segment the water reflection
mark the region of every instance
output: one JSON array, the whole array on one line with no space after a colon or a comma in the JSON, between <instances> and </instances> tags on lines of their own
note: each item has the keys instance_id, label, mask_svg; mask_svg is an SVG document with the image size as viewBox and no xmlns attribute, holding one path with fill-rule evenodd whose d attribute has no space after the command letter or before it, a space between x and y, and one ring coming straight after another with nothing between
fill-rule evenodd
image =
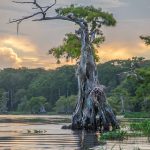
<instances>
[{"instance_id":1,"label":"water reflection","mask_svg":"<svg viewBox=\"0 0 150 150\"><path fill-rule=\"evenodd\" d=\"M51 124L52 123L47 124L43 123L26 123L28 122L22 123L11 123L5 122L7 123L2 122L4 123L0 123L0 150L44 150L46 149L51 150L49 149L56 150L85 150L93 147L97 145L98 143L95 133L83 131L79 131L73 132L75 131L61 129L62 124L64 123L58 123L58 122ZM35 133L34 132L35 130L40 131L45 131L47 132ZM51 121L52 121L54 117L54 121L55 119L54 115L53 117L48 116ZM0 119L4 118L4 116L0 116ZM15 120L17 118L18 120L17 116L14 116ZM29 134L28 130L32 131ZM18 116L23 118L25 116ZM11 119L13 119L13 116L11 116ZM6 117L9 119L9 116ZM64 116L61 117L64 119ZM57 115L56 118L58 118ZM59 118L61 118L60 115Z\"/></svg>"},{"instance_id":2,"label":"water reflection","mask_svg":"<svg viewBox=\"0 0 150 150\"><path fill-rule=\"evenodd\" d=\"M88 131L88 132L84 130L80 131L75 131L74 134L77 135L79 139L78 140L79 149L88 149L98 145L98 139L95 133L93 132Z\"/></svg>"}]
</instances>

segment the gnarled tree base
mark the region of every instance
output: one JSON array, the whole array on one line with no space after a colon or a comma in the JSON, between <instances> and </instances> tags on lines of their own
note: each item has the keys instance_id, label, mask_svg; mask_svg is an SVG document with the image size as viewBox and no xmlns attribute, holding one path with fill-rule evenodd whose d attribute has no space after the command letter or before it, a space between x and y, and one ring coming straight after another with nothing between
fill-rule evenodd
<instances>
[{"instance_id":1,"label":"gnarled tree base","mask_svg":"<svg viewBox=\"0 0 150 150\"><path fill-rule=\"evenodd\" d=\"M72 121L72 128L73 130L78 129L92 130L107 131L119 128L119 125L113 112L111 108L107 102L106 103L106 99L104 91L103 86L99 85L101 86L95 87L94 87L88 95L87 99L78 104L82 106L78 108L82 108L81 110L79 109L73 114Z\"/></svg>"}]
</instances>

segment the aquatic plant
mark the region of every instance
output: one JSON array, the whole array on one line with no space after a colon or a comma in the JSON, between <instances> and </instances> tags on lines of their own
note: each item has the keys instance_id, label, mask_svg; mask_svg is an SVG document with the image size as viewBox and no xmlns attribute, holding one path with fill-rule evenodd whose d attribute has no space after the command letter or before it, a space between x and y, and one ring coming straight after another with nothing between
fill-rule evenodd
<instances>
[{"instance_id":1,"label":"aquatic plant","mask_svg":"<svg viewBox=\"0 0 150 150\"><path fill-rule=\"evenodd\" d=\"M35 130L37 129L31 130L27 129L27 134L42 134L48 132L45 130Z\"/></svg>"},{"instance_id":2,"label":"aquatic plant","mask_svg":"<svg viewBox=\"0 0 150 150\"><path fill-rule=\"evenodd\" d=\"M114 130L116 131L106 132L101 134L99 139L100 141L103 140L121 140L119 141L126 139L127 137L127 132L126 131L118 130Z\"/></svg>"},{"instance_id":3,"label":"aquatic plant","mask_svg":"<svg viewBox=\"0 0 150 150\"><path fill-rule=\"evenodd\" d=\"M150 142L150 121L146 120L145 121L137 123L131 123L130 126L131 131L138 131L142 133L143 135L148 137L148 141Z\"/></svg>"}]
</instances>

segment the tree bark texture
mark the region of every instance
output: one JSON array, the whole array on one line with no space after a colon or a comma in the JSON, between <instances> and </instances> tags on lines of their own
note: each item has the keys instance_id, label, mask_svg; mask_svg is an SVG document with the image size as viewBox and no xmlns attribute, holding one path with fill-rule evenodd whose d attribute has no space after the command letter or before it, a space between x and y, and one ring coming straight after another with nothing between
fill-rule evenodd
<instances>
[{"instance_id":1,"label":"tree bark texture","mask_svg":"<svg viewBox=\"0 0 150 150\"><path fill-rule=\"evenodd\" d=\"M93 50L89 39L88 27L86 24L85 26L81 28L81 36L82 44L80 62L79 60L77 71L76 69L76 73L78 80L78 99L76 107L72 117L72 129L76 129L97 130L101 130L106 131L110 130L111 126L114 129L118 128L119 126L115 116L111 108L108 104L106 100L106 98L104 90L104 86L99 83L98 78L97 70L93 54Z\"/></svg>"}]
</instances>

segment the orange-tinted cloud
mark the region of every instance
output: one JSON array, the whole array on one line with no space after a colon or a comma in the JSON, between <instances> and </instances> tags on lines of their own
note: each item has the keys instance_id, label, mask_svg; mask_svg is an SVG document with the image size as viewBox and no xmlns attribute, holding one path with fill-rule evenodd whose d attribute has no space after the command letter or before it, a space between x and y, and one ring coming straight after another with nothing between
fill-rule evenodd
<instances>
[{"instance_id":1,"label":"orange-tinted cloud","mask_svg":"<svg viewBox=\"0 0 150 150\"><path fill-rule=\"evenodd\" d=\"M0 37L0 68L12 67L15 68L22 67L23 65L23 58L26 54L27 56L36 54L37 50L36 46L30 42L30 41L26 39L21 37L11 36L6 36L4 37ZM31 67L32 65L32 60L31 62Z\"/></svg>"},{"instance_id":2,"label":"orange-tinted cloud","mask_svg":"<svg viewBox=\"0 0 150 150\"><path fill-rule=\"evenodd\" d=\"M150 47L146 46L145 45L145 44L140 41L140 42L134 44L136 45L132 45L125 43L111 43L107 44L109 43L103 45L99 48L97 48L99 57L100 57L100 61L103 62L108 61L114 59L126 59L130 58L134 56L143 57L150 59Z\"/></svg>"},{"instance_id":3,"label":"orange-tinted cloud","mask_svg":"<svg viewBox=\"0 0 150 150\"><path fill-rule=\"evenodd\" d=\"M60 67L64 65L73 65L77 62L74 61L70 61L68 62L67 63L65 59L62 59L60 64L58 64L56 63L56 59L54 57L50 56L46 56L40 57L41 56L37 57L23 57L22 60L22 66L25 66L29 68L38 68L53 69L57 69L55 68Z\"/></svg>"},{"instance_id":4,"label":"orange-tinted cloud","mask_svg":"<svg viewBox=\"0 0 150 150\"><path fill-rule=\"evenodd\" d=\"M25 38L19 37L14 37L8 36L10 37L4 37L0 39L0 46L11 48L15 49L22 52L35 52L37 50L36 46L31 43L30 41Z\"/></svg>"},{"instance_id":5,"label":"orange-tinted cloud","mask_svg":"<svg viewBox=\"0 0 150 150\"><path fill-rule=\"evenodd\" d=\"M8 67L12 67L17 68L21 66L21 60L18 56L13 50L13 49L5 47L1 48L0 49L0 68Z\"/></svg>"},{"instance_id":6,"label":"orange-tinted cloud","mask_svg":"<svg viewBox=\"0 0 150 150\"><path fill-rule=\"evenodd\" d=\"M8 67L13 67L17 68L18 67L39 68L54 69L61 66L66 65L73 65L77 62L74 61L70 62L72 61L66 62L65 59L61 59L61 64L56 64L56 59L52 56L45 53L40 52L39 53L36 45L30 41L24 38L13 36L15 37L1 37L0 40L0 66L1 68ZM121 42L115 43L106 43L102 44L100 48L97 48L98 52L98 54L100 57L100 63L114 59L126 59L130 58L134 56L140 56L148 58L150 58L150 47L144 45L143 41L139 41L133 45L130 43Z\"/></svg>"}]
</instances>

